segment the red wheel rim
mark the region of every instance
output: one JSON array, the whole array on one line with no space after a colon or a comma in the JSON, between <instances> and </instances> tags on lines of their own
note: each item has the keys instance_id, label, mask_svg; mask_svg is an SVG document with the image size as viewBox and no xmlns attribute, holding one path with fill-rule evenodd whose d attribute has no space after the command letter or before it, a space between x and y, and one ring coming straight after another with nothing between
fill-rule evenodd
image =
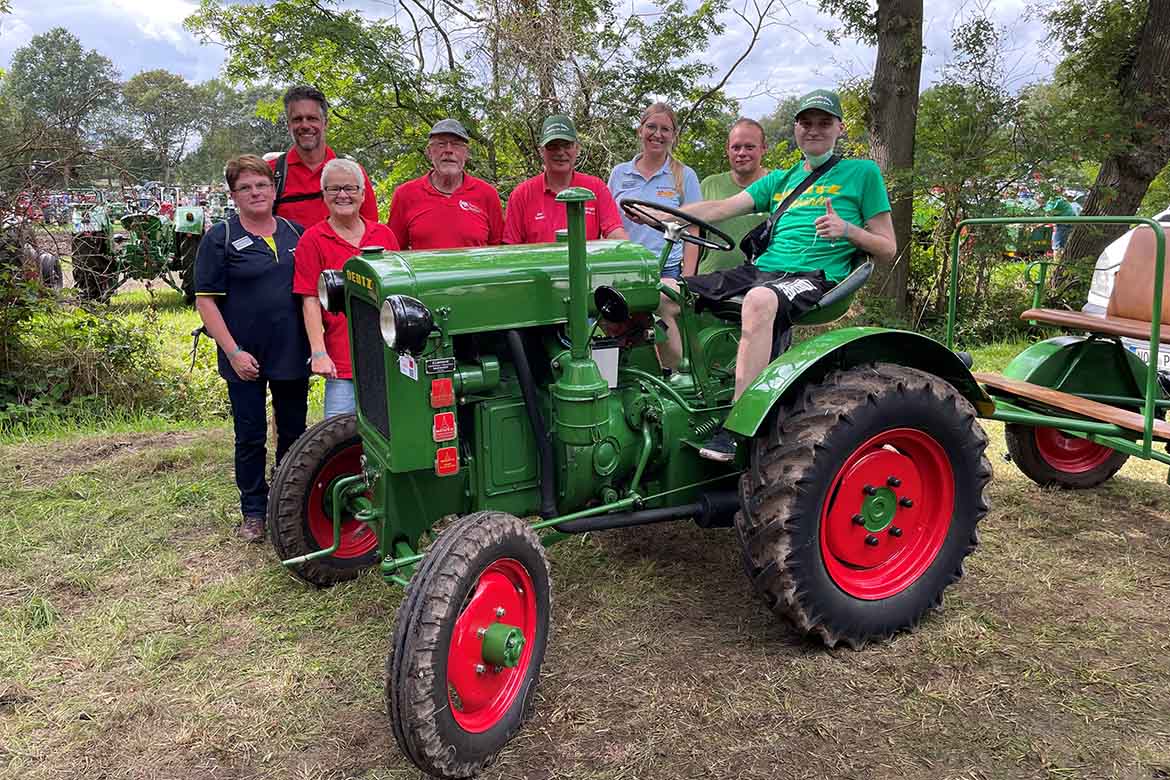
<instances>
[{"instance_id":1,"label":"red wheel rim","mask_svg":"<svg viewBox=\"0 0 1170 780\"><path fill-rule=\"evenodd\" d=\"M447 685L450 710L457 724L468 732L481 733L493 727L505 716L521 692L536 641L537 609L536 595L531 577L523 565L515 559L501 559L493 562L481 573L466 599L452 632L447 661ZM497 622L502 622L520 629L525 641L517 665L511 668L490 666L483 658L481 630Z\"/></svg>"},{"instance_id":2,"label":"red wheel rim","mask_svg":"<svg viewBox=\"0 0 1170 780\"><path fill-rule=\"evenodd\" d=\"M838 471L829 488L821 516L820 535L821 552L827 571L839 588L858 599L873 600L891 597L913 584L932 565L946 538L954 510L955 484L950 462L942 446L930 435L917 429L899 428L880 433L857 448Z\"/></svg>"},{"instance_id":3,"label":"red wheel rim","mask_svg":"<svg viewBox=\"0 0 1170 780\"><path fill-rule=\"evenodd\" d=\"M1038 452L1047 464L1056 470L1066 473L1083 473L1095 469L1110 459L1114 452L1111 448L1074 436L1067 436L1057 429L1045 427L1038 427L1034 429L1035 442Z\"/></svg>"},{"instance_id":4,"label":"red wheel rim","mask_svg":"<svg viewBox=\"0 0 1170 780\"><path fill-rule=\"evenodd\" d=\"M320 549L327 549L333 543L333 521L326 509L326 502L331 499L330 494L332 485L337 478L361 473L362 444L358 443L345 448L327 460L318 472L309 495L307 505L307 520L309 530ZM377 548L377 537L373 529L367 524L347 516L342 522L339 548L331 557L343 559L357 558L367 555Z\"/></svg>"}]
</instances>

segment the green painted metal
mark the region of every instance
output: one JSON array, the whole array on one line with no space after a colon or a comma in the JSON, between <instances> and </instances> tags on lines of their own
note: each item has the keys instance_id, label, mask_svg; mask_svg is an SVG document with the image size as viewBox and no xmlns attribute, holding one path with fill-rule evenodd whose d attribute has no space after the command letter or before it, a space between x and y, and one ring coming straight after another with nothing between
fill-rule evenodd
<instances>
[{"instance_id":1,"label":"green painted metal","mask_svg":"<svg viewBox=\"0 0 1170 780\"><path fill-rule=\"evenodd\" d=\"M881 487L876 489L875 493L866 497L862 502L861 511L864 526L869 532L874 533L885 530L892 522L897 512L898 498L895 492L889 487Z\"/></svg>"},{"instance_id":2,"label":"green painted metal","mask_svg":"<svg viewBox=\"0 0 1170 780\"><path fill-rule=\"evenodd\" d=\"M334 482L330 494L330 502L328 507L332 515L333 527L333 537L332 544L327 548L283 561L282 565L289 567L296 566L311 561L330 556L337 550L340 544L340 531L345 507L348 501L361 497L363 502L361 511L371 512L371 507L360 494L365 490L365 477L361 473L339 479Z\"/></svg>"},{"instance_id":3,"label":"green painted metal","mask_svg":"<svg viewBox=\"0 0 1170 780\"><path fill-rule=\"evenodd\" d=\"M175 232L187 234L202 235L204 231L205 217L204 208L196 206L180 206L175 209L173 220Z\"/></svg>"},{"instance_id":4,"label":"green painted metal","mask_svg":"<svg viewBox=\"0 0 1170 780\"><path fill-rule=\"evenodd\" d=\"M484 660L487 664L499 667L513 668L518 665L525 644L525 640L522 630L518 627L500 622L496 622L486 628L482 641L481 653Z\"/></svg>"},{"instance_id":5,"label":"green painted metal","mask_svg":"<svg viewBox=\"0 0 1170 780\"><path fill-rule=\"evenodd\" d=\"M963 220L957 224L951 240L951 278L948 302L948 316L946 330L946 345L950 350L954 345L954 332L957 308L958 284L958 262L962 231L968 226L1018 224L1096 224L1145 225L1153 231L1156 242L1154 276L1154 285L1151 311L1160 313L1163 297L1165 258L1165 236L1162 224L1151 218L1131 216L1055 217L1045 217L1028 218L979 218ZM1144 432L1142 436L1141 457L1151 458L1153 440L1153 424L1155 419L1158 388L1156 361L1152 360L1144 371L1142 412L1144 421ZM1149 355L1157 355L1159 351L1161 326L1160 317L1152 318L1149 343Z\"/></svg>"},{"instance_id":6,"label":"green painted metal","mask_svg":"<svg viewBox=\"0 0 1170 780\"><path fill-rule=\"evenodd\" d=\"M1065 335L1032 344L1014 358L1002 372L1005 377L1043 386L1084 397L1099 396L1138 398L1129 406L1140 407L1143 402L1145 364L1116 340L1074 335ZM1159 388L1157 398L1164 398Z\"/></svg>"},{"instance_id":7,"label":"green painted metal","mask_svg":"<svg viewBox=\"0 0 1170 780\"><path fill-rule=\"evenodd\" d=\"M992 400L977 383L959 357L928 337L911 332L869 328L846 328L822 334L793 346L770 364L749 386L733 407L724 424L726 428L746 437L754 436L774 406L788 393L810 382L818 382L832 370L878 361L890 362L917 368L945 379L984 414L991 414Z\"/></svg>"},{"instance_id":8,"label":"green painted metal","mask_svg":"<svg viewBox=\"0 0 1170 780\"><path fill-rule=\"evenodd\" d=\"M1077 432L1121 436L1127 433L1126 429L1110 424L1079 418L1041 413L1018 407L997 400L995 411L988 418L1007 423L1015 423L1037 427L1048 427L1072 433Z\"/></svg>"},{"instance_id":9,"label":"green painted metal","mask_svg":"<svg viewBox=\"0 0 1170 780\"><path fill-rule=\"evenodd\" d=\"M565 205L567 211L569 276L569 327L572 361L584 361L589 355L589 325L588 321L589 285L589 269L586 260L585 221L584 204L596 198L588 188L570 187L557 195L556 200Z\"/></svg>"}]
</instances>

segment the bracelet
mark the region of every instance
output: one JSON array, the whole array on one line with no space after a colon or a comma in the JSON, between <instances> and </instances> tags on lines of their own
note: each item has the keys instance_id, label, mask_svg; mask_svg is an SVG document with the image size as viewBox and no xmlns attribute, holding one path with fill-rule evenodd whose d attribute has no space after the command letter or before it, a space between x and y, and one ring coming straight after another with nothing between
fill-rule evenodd
<instances>
[{"instance_id":1,"label":"bracelet","mask_svg":"<svg viewBox=\"0 0 1170 780\"><path fill-rule=\"evenodd\" d=\"M230 360L243 351L242 347L239 346L234 350L226 353L226 355Z\"/></svg>"},{"instance_id":2,"label":"bracelet","mask_svg":"<svg viewBox=\"0 0 1170 780\"><path fill-rule=\"evenodd\" d=\"M846 222L844 222L844 227L843 238L847 238L848 236L850 223Z\"/></svg>"},{"instance_id":3,"label":"bracelet","mask_svg":"<svg viewBox=\"0 0 1170 780\"><path fill-rule=\"evenodd\" d=\"M328 357L328 353L324 351L316 351L311 353L311 358L314 359L325 357Z\"/></svg>"}]
</instances>

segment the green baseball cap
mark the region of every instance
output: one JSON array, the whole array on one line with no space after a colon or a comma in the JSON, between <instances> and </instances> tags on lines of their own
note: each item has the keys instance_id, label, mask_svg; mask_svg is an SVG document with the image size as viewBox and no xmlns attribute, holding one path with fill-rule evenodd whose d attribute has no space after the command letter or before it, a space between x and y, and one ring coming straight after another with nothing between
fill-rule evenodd
<instances>
[{"instance_id":1,"label":"green baseball cap","mask_svg":"<svg viewBox=\"0 0 1170 780\"><path fill-rule=\"evenodd\" d=\"M554 140L562 140L572 142L578 142L577 132L573 122L568 116L560 115L554 115L547 118L543 124L540 144L542 148Z\"/></svg>"},{"instance_id":2,"label":"green baseball cap","mask_svg":"<svg viewBox=\"0 0 1170 780\"><path fill-rule=\"evenodd\" d=\"M794 114L794 119L806 110L815 109L831 114L839 119L843 119L843 111L838 94L830 90L818 89L803 95Z\"/></svg>"}]
</instances>

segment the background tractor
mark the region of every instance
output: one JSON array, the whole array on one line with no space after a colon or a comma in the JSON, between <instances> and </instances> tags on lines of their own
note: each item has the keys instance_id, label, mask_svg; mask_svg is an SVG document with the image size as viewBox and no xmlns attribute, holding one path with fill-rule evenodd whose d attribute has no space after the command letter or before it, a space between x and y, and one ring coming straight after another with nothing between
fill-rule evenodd
<instances>
[{"instance_id":1,"label":"background tractor","mask_svg":"<svg viewBox=\"0 0 1170 780\"><path fill-rule=\"evenodd\" d=\"M194 268L198 246L206 227L204 209L198 206L180 206L167 209L172 215L164 214L160 202L153 201L143 210L137 200L108 205L100 196L93 204L74 207L72 247L75 286L80 296L88 300L106 301L127 279L147 280L161 279L183 294L187 303L194 303ZM172 277L172 271L178 275L178 282ZM116 232L115 224L123 230Z\"/></svg>"},{"instance_id":2,"label":"background tractor","mask_svg":"<svg viewBox=\"0 0 1170 780\"><path fill-rule=\"evenodd\" d=\"M736 303L698 314L693 296L660 284L661 265L678 239L726 250L730 239L710 225L690 220L708 234L686 235L678 223L659 223L669 239L659 259L631 241L584 241L584 204L593 193L573 188L558 195L569 211L568 243L395 253L370 248L320 279L320 298L328 311L347 313L358 411L311 427L287 454L273 481L268 521L271 542L295 576L320 587L344 580L373 565L387 581L406 586L386 664L386 701L398 746L419 768L438 777L472 777L503 747L531 711L550 630L551 577L544 547L571 534L688 519L704 527L734 526L750 586L772 610L824 644L857 647L915 626L962 573L963 559L975 548L990 470L976 410L990 403L958 354L919 334L872 328L837 329L803 341L774 360L735 404L731 403L739 329ZM660 369L654 345L663 335L653 316L664 294L681 303L682 363L668 376ZM873 267L865 261L799 323L822 324L840 316ZM745 439L735 463L701 460L698 449L720 423ZM625 208L662 208L629 200Z\"/></svg>"}]
</instances>

